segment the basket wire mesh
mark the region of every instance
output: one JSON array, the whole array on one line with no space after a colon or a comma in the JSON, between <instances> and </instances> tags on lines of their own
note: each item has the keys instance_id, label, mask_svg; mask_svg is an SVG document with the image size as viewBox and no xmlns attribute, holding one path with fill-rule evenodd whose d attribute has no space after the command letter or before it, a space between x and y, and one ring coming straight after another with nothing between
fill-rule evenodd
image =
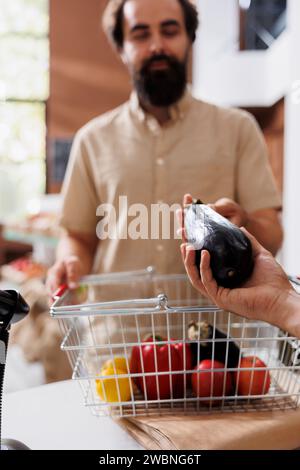
<instances>
[{"instance_id":1,"label":"basket wire mesh","mask_svg":"<svg viewBox=\"0 0 300 470\"><path fill-rule=\"evenodd\" d=\"M300 395L300 362L296 353L300 346L299 341L275 327L261 321L251 321L211 305L192 287L186 275L158 275L153 268L143 271L82 277L80 288L74 291L67 290L53 302L50 314L59 320L63 334L62 348L68 355L73 372L72 378L80 383L86 405L98 416L124 417L155 414L203 414L220 412L282 410L298 407ZM218 359L218 352L222 349L224 358L219 369L212 362L208 369L196 372L189 362L187 356L187 348L194 349L194 360L197 366L204 358L203 351L209 350L211 362ZM202 338L200 328L197 336L190 339L188 332L190 325L209 325L212 333L210 337ZM152 348L154 368L145 367L144 341L148 334L147 347ZM173 350L176 346L182 349L182 367L174 369ZM263 361L263 367L254 362L240 368L241 357L255 357ZM240 379L248 371L248 393L241 394L239 388ZM161 347L167 347L167 368L161 369L159 357ZM239 348L238 363L229 365L232 344ZM131 359L134 348L138 351L139 370L133 370ZM259 393L254 394L252 388L259 374L261 383ZM115 360L118 356L126 364L121 371L117 368ZM208 378L209 390L205 395L199 389ZM121 391L124 385L129 389L126 401ZM103 371L110 360L110 374ZM107 395L114 389L115 399ZM226 385L230 377L230 392ZM180 394L175 385L180 383Z\"/></svg>"}]
</instances>

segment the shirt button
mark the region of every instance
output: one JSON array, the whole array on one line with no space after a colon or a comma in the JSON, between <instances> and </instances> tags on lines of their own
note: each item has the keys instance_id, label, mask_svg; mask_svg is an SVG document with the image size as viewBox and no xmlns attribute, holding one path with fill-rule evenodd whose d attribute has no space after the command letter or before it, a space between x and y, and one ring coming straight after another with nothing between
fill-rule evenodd
<instances>
[{"instance_id":1,"label":"shirt button","mask_svg":"<svg viewBox=\"0 0 300 470\"><path fill-rule=\"evenodd\" d=\"M164 161L163 159L159 158L156 160L157 165L159 166L163 166L165 162Z\"/></svg>"},{"instance_id":2,"label":"shirt button","mask_svg":"<svg viewBox=\"0 0 300 470\"><path fill-rule=\"evenodd\" d=\"M149 130L155 135L158 136L160 135L160 127L156 120L149 118L147 122Z\"/></svg>"}]
</instances>

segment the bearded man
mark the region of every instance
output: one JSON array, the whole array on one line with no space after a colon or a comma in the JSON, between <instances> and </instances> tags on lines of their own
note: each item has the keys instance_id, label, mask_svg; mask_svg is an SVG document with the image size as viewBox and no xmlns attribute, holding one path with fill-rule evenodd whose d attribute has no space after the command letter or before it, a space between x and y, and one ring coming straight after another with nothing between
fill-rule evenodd
<instances>
[{"instance_id":1,"label":"bearded man","mask_svg":"<svg viewBox=\"0 0 300 470\"><path fill-rule=\"evenodd\" d=\"M76 135L63 188L63 204L61 222L64 232L58 246L57 261L49 272L47 283L49 292L53 292L61 283L67 282L71 288L75 286L80 276L90 273L105 273L140 269L152 265L161 273L179 273L183 270L177 237L154 236L149 228L149 236L125 237L129 216L135 216L137 204L149 209L154 205L169 206L181 203L183 194L190 193L207 203L212 203L217 211L239 226L244 226L274 255L282 243L282 231L279 219L281 203L269 165L263 137L254 119L244 111L218 107L193 98L187 83L188 62L198 26L198 13L190 0L110 0L103 19L104 29L128 70L132 81L133 90L129 101L117 108L89 122ZM96 234L99 217L104 215L96 209L105 204L118 209L120 197L126 197L127 204L119 210L115 222L117 236L100 239Z\"/></svg>"}]
</instances>

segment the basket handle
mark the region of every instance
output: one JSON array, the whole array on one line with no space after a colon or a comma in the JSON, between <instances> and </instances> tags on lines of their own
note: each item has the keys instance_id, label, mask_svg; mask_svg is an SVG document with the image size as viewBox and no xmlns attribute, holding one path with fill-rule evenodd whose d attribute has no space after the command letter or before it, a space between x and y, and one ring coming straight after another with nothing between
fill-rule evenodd
<instances>
[{"instance_id":1,"label":"basket handle","mask_svg":"<svg viewBox=\"0 0 300 470\"><path fill-rule=\"evenodd\" d=\"M300 276L288 276L290 282L295 285L300 286Z\"/></svg>"},{"instance_id":2,"label":"basket handle","mask_svg":"<svg viewBox=\"0 0 300 470\"><path fill-rule=\"evenodd\" d=\"M60 285L57 290L56 290L52 296L52 300L54 301L60 298L65 292L68 288L68 286L65 282L65 284Z\"/></svg>"}]
</instances>

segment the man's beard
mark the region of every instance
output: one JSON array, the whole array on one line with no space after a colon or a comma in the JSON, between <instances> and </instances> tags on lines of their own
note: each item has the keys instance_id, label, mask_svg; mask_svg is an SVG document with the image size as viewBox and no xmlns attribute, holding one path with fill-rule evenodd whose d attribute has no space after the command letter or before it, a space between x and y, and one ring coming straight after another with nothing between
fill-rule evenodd
<instances>
[{"instance_id":1,"label":"man's beard","mask_svg":"<svg viewBox=\"0 0 300 470\"><path fill-rule=\"evenodd\" d=\"M145 61L139 72L135 72L133 78L134 85L139 97L144 103L148 103L153 106L160 107L167 107L177 102L183 95L185 91L187 83L187 59L182 62L173 57L162 54L153 56ZM163 61L168 64L168 68L161 70L152 70L151 65L158 61Z\"/></svg>"}]
</instances>

